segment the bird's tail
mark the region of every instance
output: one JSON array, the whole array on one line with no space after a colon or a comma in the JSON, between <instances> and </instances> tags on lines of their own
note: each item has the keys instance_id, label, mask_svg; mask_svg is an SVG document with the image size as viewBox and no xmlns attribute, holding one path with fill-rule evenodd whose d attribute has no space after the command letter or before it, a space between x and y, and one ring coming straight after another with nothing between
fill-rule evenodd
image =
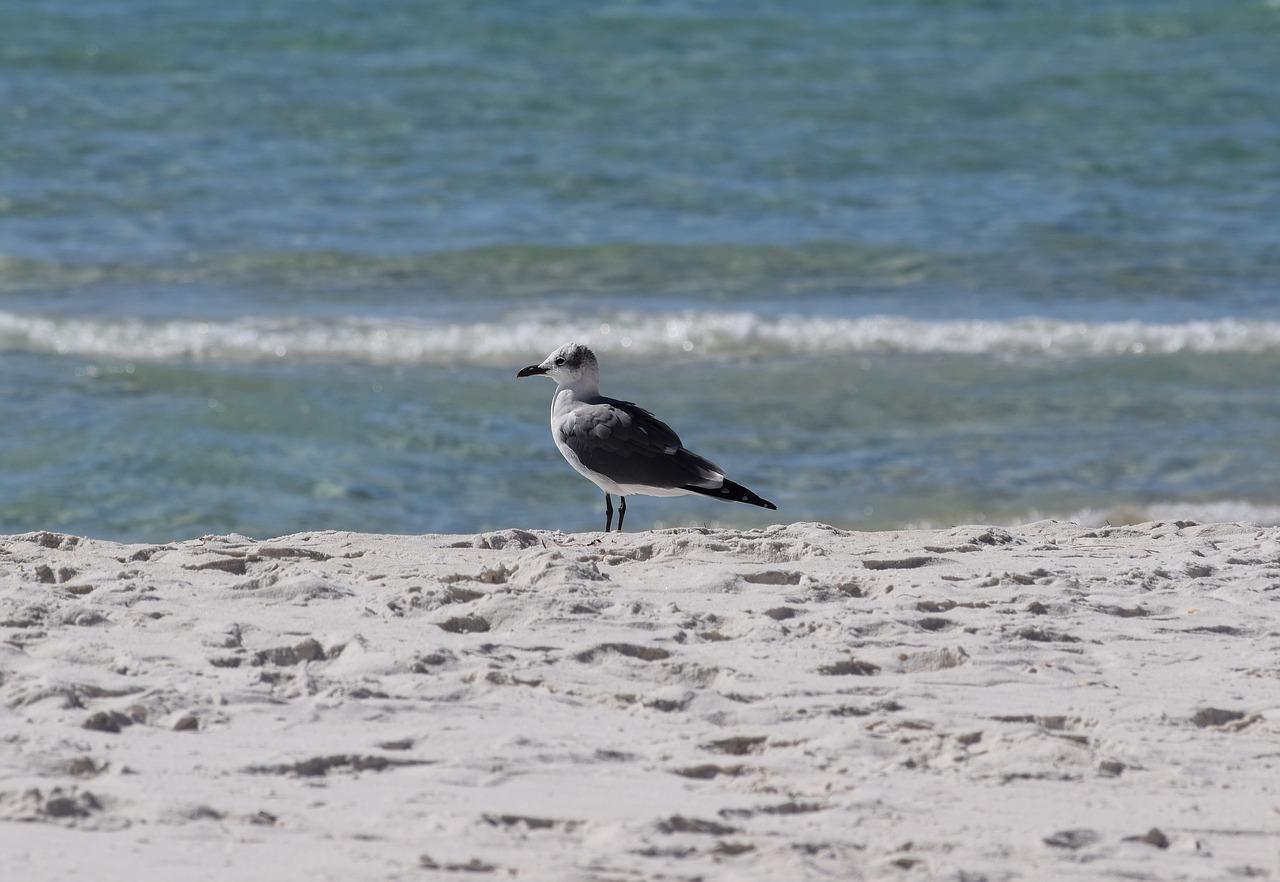
<instances>
[{"instance_id":1,"label":"bird's tail","mask_svg":"<svg viewBox=\"0 0 1280 882\"><path fill-rule=\"evenodd\" d=\"M710 488L687 485L681 489L729 501L746 503L777 511L777 506L759 496L752 491L732 481L725 479L720 487Z\"/></svg>"}]
</instances>

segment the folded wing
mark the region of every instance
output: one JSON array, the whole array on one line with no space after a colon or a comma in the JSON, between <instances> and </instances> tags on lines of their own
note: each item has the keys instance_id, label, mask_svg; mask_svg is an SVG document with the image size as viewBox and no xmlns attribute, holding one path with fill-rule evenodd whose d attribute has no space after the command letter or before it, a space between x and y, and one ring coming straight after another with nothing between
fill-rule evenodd
<instances>
[{"instance_id":1,"label":"folded wing","mask_svg":"<svg viewBox=\"0 0 1280 882\"><path fill-rule=\"evenodd\" d=\"M601 398L598 402L583 405L575 409L573 420L566 420L560 430L560 439L574 451L583 465L621 485L638 485L666 489L713 489L724 485L724 472L713 463L685 449L674 430L646 410L630 402Z\"/></svg>"}]
</instances>

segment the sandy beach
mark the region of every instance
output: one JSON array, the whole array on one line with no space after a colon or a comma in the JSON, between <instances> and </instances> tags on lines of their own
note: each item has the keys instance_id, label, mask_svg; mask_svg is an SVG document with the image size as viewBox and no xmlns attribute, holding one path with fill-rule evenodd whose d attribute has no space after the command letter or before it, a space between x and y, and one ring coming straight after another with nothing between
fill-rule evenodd
<instances>
[{"instance_id":1,"label":"sandy beach","mask_svg":"<svg viewBox=\"0 0 1280 882\"><path fill-rule=\"evenodd\" d=\"M472 536L301 534L260 541L232 535L161 545L124 545L43 532L0 538L0 850L9 879L460 879L645 880L1277 878L1280 867L1280 528L1179 522L1096 529L1049 521L1022 526L854 534L819 525L578 535L510 530Z\"/></svg>"}]
</instances>

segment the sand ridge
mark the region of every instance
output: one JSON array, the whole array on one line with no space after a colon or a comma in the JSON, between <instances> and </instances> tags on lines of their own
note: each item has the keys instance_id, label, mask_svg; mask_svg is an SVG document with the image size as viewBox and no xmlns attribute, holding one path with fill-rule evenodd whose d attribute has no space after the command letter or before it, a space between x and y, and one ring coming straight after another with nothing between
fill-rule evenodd
<instances>
[{"instance_id":1,"label":"sand ridge","mask_svg":"<svg viewBox=\"0 0 1280 882\"><path fill-rule=\"evenodd\" d=\"M46 532L0 538L0 851L21 879L144 878L327 879L1196 879L1280 875L1280 529L1234 524L1155 523L1099 530L1050 521L1018 526L858 534L804 523L749 531L697 529L580 536L512 529L472 536L386 536L325 532L258 540L231 535L160 545L125 545Z\"/></svg>"}]
</instances>

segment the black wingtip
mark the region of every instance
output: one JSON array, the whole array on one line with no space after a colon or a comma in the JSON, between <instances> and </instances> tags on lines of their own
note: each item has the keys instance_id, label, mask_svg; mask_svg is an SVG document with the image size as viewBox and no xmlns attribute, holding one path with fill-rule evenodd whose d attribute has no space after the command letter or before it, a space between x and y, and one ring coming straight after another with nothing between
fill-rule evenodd
<instances>
[{"instance_id":1,"label":"black wingtip","mask_svg":"<svg viewBox=\"0 0 1280 882\"><path fill-rule=\"evenodd\" d=\"M729 480L725 480L719 488L705 488L694 486L687 486L682 489L733 502L740 502L755 505L771 510L777 510L777 506L771 502L762 498L747 488Z\"/></svg>"}]
</instances>

